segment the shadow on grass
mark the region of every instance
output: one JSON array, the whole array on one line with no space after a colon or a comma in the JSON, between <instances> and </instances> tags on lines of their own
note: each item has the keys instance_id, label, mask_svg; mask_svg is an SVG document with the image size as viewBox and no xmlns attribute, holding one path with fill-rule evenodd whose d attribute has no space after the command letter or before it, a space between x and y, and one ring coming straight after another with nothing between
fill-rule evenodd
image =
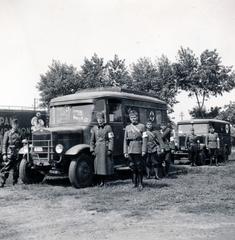
<instances>
[{"instance_id":1,"label":"shadow on grass","mask_svg":"<svg viewBox=\"0 0 235 240\"><path fill-rule=\"evenodd\" d=\"M53 186L60 186L67 187L71 187L71 184L68 178L46 178L43 182L43 184L47 184Z\"/></svg>"}]
</instances>

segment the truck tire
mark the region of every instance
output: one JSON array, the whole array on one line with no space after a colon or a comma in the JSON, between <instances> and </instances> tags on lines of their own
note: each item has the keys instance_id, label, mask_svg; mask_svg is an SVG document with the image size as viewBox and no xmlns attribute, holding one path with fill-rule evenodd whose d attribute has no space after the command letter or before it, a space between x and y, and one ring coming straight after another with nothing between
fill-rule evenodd
<instances>
[{"instance_id":1,"label":"truck tire","mask_svg":"<svg viewBox=\"0 0 235 240\"><path fill-rule=\"evenodd\" d=\"M19 176L23 183L26 184L39 183L43 181L44 177L44 175L30 168L28 163L26 159L23 158L20 163L19 170Z\"/></svg>"},{"instance_id":2,"label":"truck tire","mask_svg":"<svg viewBox=\"0 0 235 240\"><path fill-rule=\"evenodd\" d=\"M69 179L73 187L77 188L86 187L91 185L93 181L93 165L90 156L84 153L81 154L71 161L69 168Z\"/></svg>"}]
</instances>

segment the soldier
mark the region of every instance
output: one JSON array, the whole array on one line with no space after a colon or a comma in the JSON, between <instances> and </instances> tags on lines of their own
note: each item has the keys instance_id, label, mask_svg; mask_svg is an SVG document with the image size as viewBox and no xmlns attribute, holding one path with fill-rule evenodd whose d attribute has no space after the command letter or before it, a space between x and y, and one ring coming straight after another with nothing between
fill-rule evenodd
<instances>
[{"instance_id":1,"label":"soldier","mask_svg":"<svg viewBox=\"0 0 235 240\"><path fill-rule=\"evenodd\" d=\"M190 162L191 160L191 166L195 166L198 158L198 138L196 134L195 136L194 129L193 127L191 130L191 134L187 135L185 141L185 146L187 150L188 148L189 157Z\"/></svg>"},{"instance_id":2,"label":"soldier","mask_svg":"<svg viewBox=\"0 0 235 240\"><path fill-rule=\"evenodd\" d=\"M163 142L160 131L154 130L153 131L153 126L151 121L146 122L146 132L144 132L143 137L143 152L147 152L146 161L146 167L147 179L150 179L151 171L153 167L154 173L154 177L155 179L159 179L158 174L158 168L161 167L161 157L160 155L162 151L163 153Z\"/></svg>"},{"instance_id":3,"label":"soldier","mask_svg":"<svg viewBox=\"0 0 235 240\"><path fill-rule=\"evenodd\" d=\"M100 186L104 186L105 182L105 176L110 175L112 175L114 171L113 166L112 152L113 152L114 135L110 126L110 125L105 124L104 118L104 114L102 112L98 112L96 115L98 125L96 125L91 129L90 150L91 154L95 157L94 164L94 168L95 174L97 174L100 181L99 187Z\"/></svg>"},{"instance_id":4,"label":"soldier","mask_svg":"<svg viewBox=\"0 0 235 240\"><path fill-rule=\"evenodd\" d=\"M162 126L162 137L164 144L164 151L162 155L163 159L164 171L164 176L167 177L169 173L170 163L171 165L172 159L172 154L173 148L171 138L172 128L170 123L165 126Z\"/></svg>"},{"instance_id":5,"label":"soldier","mask_svg":"<svg viewBox=\"0 0 235 240\"><path fill-rule=\"evenodd\" d=\"M18 169L19 164L18 153L19 150L22 145L21 138L21 136L18 130L18 120L13 118L12 123L12 127L10 131L5 132L3 140L2 149L3 161L5 162L5 166L1 169L1 180L0 187L4 187L6 180L9 176L9 172L12 168L13 172L13 185L15 185L18 181L19 174Z\"/></svg>"},{"instance_id":6,"label":"soldier","mask_svg":"<svg viewBox=\"0 0 235 240\"><path fill-rule=\"evenodd\" d=\"M209 131L209 134L207 136L207 147L209 152L210 164L211 166L214 158L216 166L218 166L218 150L220 146L219 147L220 142L219 140L218 133L216 133L215 134L214 129L212 126Z\"/></svg>"},{"instance_id":7,"label":"soldier","mask_svg":"<svg viewBox=\"0 0 235 240\"><path fill-rule=\"evenodd\" d=\"M145 126L142 124L138 122L138 114L135 110L131 110L129 113L129 117L131 122L132 123L127 126L126 127L124 137L124 143L123 147L124 153L124 157L129 159L129 165L131 169L133 176L134 187L138 187L139 191L143 189L143 178L144 162L143 157L146 153L142 151L142 141L143 133L145 130Z\"/></svg>"}]
</instances>

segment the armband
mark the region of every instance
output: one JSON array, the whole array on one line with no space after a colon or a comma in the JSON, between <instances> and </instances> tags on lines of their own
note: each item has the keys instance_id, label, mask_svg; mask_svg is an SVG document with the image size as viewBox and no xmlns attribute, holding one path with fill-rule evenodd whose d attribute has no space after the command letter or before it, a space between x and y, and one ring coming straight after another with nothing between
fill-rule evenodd
<instances>
[{"instance_id":1,"label":"armband","mask_svg":"<svg viewBox=\"0 0 235 240\"><path fill-rule=\"evenodd\" d=\"M147 132L143 132L142 138L143 137L144 138L148 137Z\"/></svg>"},{"instance_id":2,"label":"armband","mask_svg":"<svg viewBox=\"0 0 235 240\"><path fill-rule=\"evenodd\" d=\"M113 132L109 132L108 134L108 138L113 138L114 136Z\"/></svg>"}]
</instances>

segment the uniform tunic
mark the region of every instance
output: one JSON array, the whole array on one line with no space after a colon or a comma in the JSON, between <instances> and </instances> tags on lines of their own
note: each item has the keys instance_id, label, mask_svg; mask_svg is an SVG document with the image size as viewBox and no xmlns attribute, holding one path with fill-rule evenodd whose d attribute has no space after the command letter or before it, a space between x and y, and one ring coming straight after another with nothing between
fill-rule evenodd
<instances>
[{"instance_id":1,"label":"uniform tunic","mask_svg":"<svg viewBox=\"0 0 235 240\"><path fill-rule=\"evenodd\" d=\"M209 133L207 137L207 139L208 145L207 145L209 149L212 148L210 149L214 149L218 148L218 141L217 143L218 139L218 133Z\"/></svg>"},{"instance_id":2,"label":"uniform tunic","mask_svg":"<svg viewBox=\"0 0 235 240\"><path fill-rule=\"evenodd\" d=\"M160 165L161 165L161 160L160 156L161 152L161 149L164 148L164 144L162 139L161 134L159 131L151 131L147 130L143 135L143 152L146 152L147 154L146 163L147 167L149 167L150 169L151 166L156 167Z\"/></svg>"},{"instance_id":3,"label":"uniform tunic","mask_svg":"<svg viewBox=\"0 0 235 240\"><path fill-rule=\"evenodd\" d=\"M142 154L142 137L144 130L145 132L145 127L143 124L139 123L135 125L134 124L130 124L127 126L126 127L124 137L124 141L123 148L124 154Z\"/></svg>"},{"instance_id":4,"label":"uniform tunic","mask_svg":"<svg viewBox=\"0 0 235 240\"><path fill-rule=\"evenodd\" d=\"M111 155L108 156L108 151L113 151L114 135L110 126L109 125L105 125L103 126L95 126L91 129L90 150L91 152L95 152L94 168L95 174L102 175L109 175L113 174L114 170L113 169L113 160Z\"/></svg>"},{"instance_id":5,"label":"uniform tunic","mask_svg":"<svg viewBox=\"0 0 235 240\"><path fill-rule=\"evenodd\" d=\"M198 136L194 134L189 134L186 138L185 144L188 149L189 155L190 160L193 164L196 163L196 162L198 158L198 151L199 149L197 141L198 140Z\"/></svg>"},{"instance_id":6,"label":"uniform tunic","mask_svg":"<svg viewBox=\"0 0 235 240\"><path fill-rule=\"evenodd\" d=\"M2 183L6 183L5 182L9 175L9 172L12 168L13 170L13 178L14 182L16 182L19 176L18 168L19 162L17 161L18 159L18 152L22 145L22 141L20 133L16 130L14 130L12 129L6 132L5 132L2 145L2 154L7 156L8 161L4 167L2 168L1 173Z\"/></svg>"},{"instance_id":7,"label":"uniform tunic","mask_svg":"<svg viewBox=\"0 0 235 240\"><path fill-rule=\"evenodd\" d=\"M19 150L22 145L21 138L21 137L20 133L16 130L17 131L12 130L8 130L4 135L2 146L2 154L5 155L10 159L16 157L17 157L18 153Z\"/></svg>"}]
</instances>

